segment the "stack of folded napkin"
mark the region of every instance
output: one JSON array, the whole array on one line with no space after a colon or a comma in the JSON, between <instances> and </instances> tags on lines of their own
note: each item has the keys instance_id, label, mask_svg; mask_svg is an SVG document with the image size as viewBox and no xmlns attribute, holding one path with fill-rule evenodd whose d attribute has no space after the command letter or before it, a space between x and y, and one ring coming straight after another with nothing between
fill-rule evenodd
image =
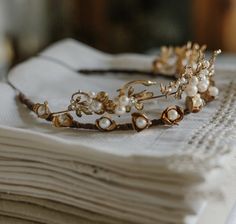
<instances>
[{"instance_id":1,"label":"stack of folded napkin","mask_svg":"<svg viewBox=\"0 0 236 224\"><path fill-rule=\"evenodd\" d=\"M30 224L34 223L53 224L104 223L111 224L115 223L156 224L207 224L211 223L219 224L224 222L231 206L236 198L236 192L232 190L236 185L236 181L231 173L232 169L232 161L236 145L236 109L236 86L234 79L236 69L233 63L226 64L221 58L218 63L216 81L220 91L219 98L204 108L201 112L187 116L178 126L151 128L139 133L128 131L103 133L91 131L60 129L53 127L45 121L39 119L26 108L17 101L15 92L7 83L0 83L0 223L8 224ZM43 102L47 100L53 111L65 108L69 102L70 96L79 89L86 91L98 91L105 90L112 94L126 81L135 79L140 77L116 75L101 76L97 75L88 76L77 73L76 70L84 68L133 68L145 70L149 70L154 57L130 54L114 55L106 54L72 40L64 40L47 49L37 56L19 65L10 71L9 80L35 102ZM154 114L158 115L157 110L173 102L166 102L147 105ZM217 212L212 216L208 215L209 205L215 206ZM224 183L231 184L230 196L224 187ZM93 115L81 119L85 121L95 121Z\"/></svg>"}]
</instances>

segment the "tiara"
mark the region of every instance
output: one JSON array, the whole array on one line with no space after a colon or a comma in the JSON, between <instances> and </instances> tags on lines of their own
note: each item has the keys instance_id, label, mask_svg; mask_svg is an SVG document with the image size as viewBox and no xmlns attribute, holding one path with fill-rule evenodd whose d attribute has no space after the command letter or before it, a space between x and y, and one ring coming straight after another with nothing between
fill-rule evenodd
<instances>
[{"instance_id":1,"label":"tiara","mask_svg":"<svg viewBox=\"0 0 236 224\"><path fill-rule=\"evenodd\" d=\"M88 129L103 131L124 130L136 130L138 132L153 126L168 126L177 125L188 113L197 113L208 103L216 98L219 92L214 81L215 70L214 66L216 57L221 52L220 50L214 51L211 57L208 60L205 55L206 45L201 46L197 44L191 44L190 42L185 45L180 47L162 47L159 55L150 66L150 71L132 71L135 73L151 74L156 76L161 75L170 76L174 79L165 84L150 80L135 80L127 82L117 90L116 97L111 98L106 91L94 92L80 90L72 94L67 107L63 110L56 112L51 112L48 102L40 103L33 103L24 93L19 90L19 100L38 116L39 118L44 119L52 123L56 127ZM169 99L170 97L178 101L185 98L185 106L183 107L176 104L169 106L162 111L158 117L153 118L149 118L146 113L145 107L147 102L157 100L161 98ZM83 123L78 120L83 116L88 116L97 114L98 118L93 122L89 123ZM125 114L130 114L130 121L126 123L118 123L115 118ZM81 70L81 73L99 73L98 70L90 70ZM116 72L127 73L131 73L131 70L115 70ZM157 90L160 94L154 94Z\"/></svg>"}]
</instances>

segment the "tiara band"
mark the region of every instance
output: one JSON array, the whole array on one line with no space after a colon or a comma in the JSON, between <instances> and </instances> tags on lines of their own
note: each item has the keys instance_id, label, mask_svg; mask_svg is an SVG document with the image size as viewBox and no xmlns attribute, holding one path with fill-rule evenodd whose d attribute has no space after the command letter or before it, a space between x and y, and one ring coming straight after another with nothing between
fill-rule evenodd
<instances>
[{"instance_id":1,"label":"tiara band","mask_svg":"<svg viewBox=\"0 0 236 224\"><path fill-rule=\"evenodd\" d=\"M51 112L48 102L40 103L34 103L30 100L18 89L20 102L24 104L40 118L50 121L56 127L74 128L85 129L90 129L103 131L124 130L135 130L139 132L152 126L165 125L170 126L178 124L187 114L199 112L205 105L216 98L219 92L215 85L214 78L215 72L214 65L216 57L221 51L214 51L210 59L206 59L205 54L206 45L200 46L197 44L188 43L181 47L162 47L160 56L156 58L151 66L153 74L174 75L175 79L166 84L159 84L155 81L147 80L136 80L128 82L119 89L116 97L111 99L107 92L101 91L97 93L93 92L88 92L79 90L72 95L69 103L66 109L58 112ZM164 110L158 118L150 119L145 113L145 102L152 100L157 100L160 98L171 98L179 100L185 97L185 107L183 108L177 105L171 105ZM82 123L73 118L72 113L76 114L79 118L86 115L99 115L100 117L92 123ZM115 121L114 116L120 116L131 113L131 122L120 124ZM152 86L156 88L161 94L156 95L148 88ZM143 90L137 89L137 86L145 88Z\"/></svg>"}]
</instances>

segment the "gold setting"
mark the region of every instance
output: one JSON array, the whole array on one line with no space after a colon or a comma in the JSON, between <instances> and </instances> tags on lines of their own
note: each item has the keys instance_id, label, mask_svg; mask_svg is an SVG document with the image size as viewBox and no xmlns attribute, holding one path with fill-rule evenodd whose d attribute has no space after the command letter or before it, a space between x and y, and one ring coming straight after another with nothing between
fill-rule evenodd
<instances>
[{"instance_id":1,"label":"gold setting","mask_svg":"<svg viewBox=\"0 0 236 224\"><path fill-rule=\"evenodd\" d=\"M42 104L38 103L33 106L33 110L37 115L38 117L43 119L47 119L51 113L49 108L48 106L48 102L46 101Z\"/></svg>"},{"instance_id":2,"label":"gold setting","mask_svg":"<svg viewBox=\"0 0 236 224\"><path fill-rule=\"evenodd\" d=\"M134 129L138 132L142 131L143 130L148 128L152 123L148 118L147 116L141 113L132 113L132 123L133 129ZM142 126L139 126L137 122L138 122L139 118L143 123Z\"/></svg>"},{"instance_id":3,"label":"gold setting","mask_svg":"<svg viewBox=\"0 0 236 224\"><path fill-rule=\"evenodd\" d=\"M95 123L98 129L102 131L111 131L115 129L117 125L116 126L116 122L108 117L102 116L104 117L99 117L101 118L97 119ZM103 120L105 119L110 122L108 126L107 124L107 127L102 127L101 123L99 123Z\"/></svg>"},{"instance_id":4,"label":"gold setting","mask_svg":"<svg viewBox=\"0 0 236 224\"><path fill-rule=\"evenodd\" d=\"M176 125L183 119L184 115L184 110L180 107L176 105L175 106L171 106L165 109L162 114L161 117L162 121L167 125ZM168 115L168 113L171 111L175 111L177 112L177 116L176 118L172 120Z\"/></svg>"},{"instance_id":5,"label":"gold setting","mask_svg":"<svg viewBox=\"0 0 236 224\"><path fill-rule=\"evenodd\" d=\"M65 114L61 114L53 116L52 122L55 127L68 127L72 126L73 122L73 117L68 113L63 113Z\"/></svg>"},{"instance_id":6,"label":"gold setting","mask_svg":"<svg viewBox=\"0 0 236 224\"><path fill-rule=\"evenodd\" d=\"M202 109L204 105L204 101L202 101L202 104L196 104L196 101L194 97L186 97L186 102L185 100L186 108L187 108L189 112L193 113L197 113L198 112Z\"/></svg>"}]
</instances>

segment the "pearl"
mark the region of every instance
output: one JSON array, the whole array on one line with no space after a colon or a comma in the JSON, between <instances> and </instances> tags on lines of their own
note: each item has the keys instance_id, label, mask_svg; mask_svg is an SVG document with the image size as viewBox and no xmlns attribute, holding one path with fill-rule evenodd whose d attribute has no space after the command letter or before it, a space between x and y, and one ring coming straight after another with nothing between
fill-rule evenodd
<instances>
[{"instance_id":1,"label":"pearl","mask_svg":"<svg viewBox=\"0 0 236 224\"><path fill-rule=\"evenodd\" d=\"M100 101L94 100L93 100L90 106L91 106L91 109L96 112L99 112L102 108L102 103L98 102Z\"/></svg>"},{"instance_id":2,"label":"pearl","mask_svg":"<svg viewBox=\"0 0 236 224\"><path fill-rule=\"evenodd\" d=\"M119 101L120 105L125 106L127 106L129 104L130 100L126 95L123 95L119 97Z\"/></svg>"},{"instance_id":3,"label":"pearl","mask_svg":"<svg viewBox=\"0 0 236 224\"><path fill-rule=\"evenodd\" d=\"M115 112L117 115L121 115L125 113L126 113L126 109L125 106L118 105L117 107L116 105Z\"/></svg>"},{"instance_id":4,"label":"pearl","mask_svg":"<svg viewBox=\"0 0 236 224\"><path fill-rule=\"evenodd\" d=\"M191 85L197 85L199 81L197 77L195 76L191 77L191 78L189 82Z\"/></svg>"},{"instance_id":5,"label":"pearl","mask_svg":"<svg viewBox=\"0 0 236 224\"><path fill-rule=\"evenodd\" d=\"M192 97L196 95L198 91L198 88L194 85L187 85L187 86L184 91L185 91L186 95L190 97Z\"/></svg>"},{"instance_id":6,"label":"pearl","mask_svg":"<svg viewBox=\"0 0 236 224\"><path fill-rule=\"evenodd\" d=\"M147 120L143 117L138 117L135 122L136 126L140 129L142 129L146 127L147 125Z\"/></svg>"},{"instance_id":7,"label":"pearl","mask_svg":"<svg viewBox=\"0 0 236 224\"><path fill-rule=\"evenodd\" d=\"M208 88L209 83L203 80L201 81L200 81L197 87L198 87L199 92L205 92Z\"/></svg>"},{"instance_id":8,"label":"pearl","mask_svg":"<svg viewBox=\"0 0 236 224\"><path fill-rule=\"evenodd\" d=\"M42 116L46 114L46 109L45 105L40 105L38 108L37 112L38 116Z\"/></svg>"},{"instance_id":9,"label":"pearl","mask_svg":"<svg viewBox=\"0 0 236 224\"><path fill-rule=\"evenodd\" d=\"M219 92L218 88L217 88L213 86L209 87L209 94L214 97L216 97L219 93Z\"/></svg>"},{"instance_id":10,"label":"pearl","mask_svg":"<svg viewBox=\"0 0 236 224\"><path fill-rule=\"evenodd\" d=\"M94 97L96 96L96 93L92 91L89 91L88 93L89 97L93 98Z\"/></svg>"},{"instance_id":11,"label":"pearl","mask_svg":"<svg viewBox=\"0 0 236 224\"><path fill-rule=\"evenodd\" d=\"M167 114L169 120L173 121L177 119L178 117L179 116L177 111L173 109L171 110L169 110Z\"/></svg>"},{"instance_id":12,"label":"pearl","mask_svg":"<svg viewBox=\"0 0 236 224\"><path fill-rule=\"evenodd\" d=\"M200 73L200 79L201 81L205 81L208 80L206 76L205 75L201 75Z\"/></svg>"},{"instance_id":13,"label":"pearl","mask_svg":"<svg viewBox=\"0 0 236 224\"><path fill-rule=\"evenodd\" d=\"M209 73L210 72L206 69L203 69L200 73L199 75L201 79L203 76L207 76Z\"/></svg>"},{"instance_id":14,"label":"pearl","mask_svg":"<svg viewBox=\"0 0 236 224\"><path fill-rule=\"evenodd\" d=\"M186 82L186 80L183 76L180 80L181 84L185 84Z\"/></svg>"},{"instance_id":15,"label":"pearl","mask_svg":"<svg viewBox=\"0 0 236 224\"><path fill-rule=\"evenodd\" d=\"M203 104L203 103L202 99L197 97L198 98L195 98L193 102L194 104L194 106L199 107Z\"/></svg>"},{"instance_id":16,"label":"pearl","mask_svg":"<svg viewBox=\"0 0 236 224\"><path fill-rule=\"evenodd\" d=\"M111 123L110 119L109 119L105 117L101 118L99 121L99 125L102 129L106 129L110 127Z\"/></svg>"}]
</instances>

